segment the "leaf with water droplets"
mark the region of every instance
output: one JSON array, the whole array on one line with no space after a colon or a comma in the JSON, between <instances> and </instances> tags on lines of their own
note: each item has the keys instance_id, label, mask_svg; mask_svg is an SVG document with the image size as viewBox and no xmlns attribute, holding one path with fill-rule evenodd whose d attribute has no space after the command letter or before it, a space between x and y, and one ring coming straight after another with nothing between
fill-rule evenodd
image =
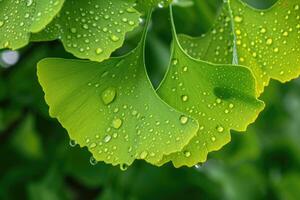
<instances>
[{"instance_id":1,"label":"leaf with water droplets","mask_svg":"<svg viewBox=\"0 0 300 200\"><path fill-rule=\"evenodd\" d=\"M300 0L279 0L271 8L264 10L257 10L244 3L239 0L230 0L230 6L232 11L234 28L234 33L236 37L237 50L238 60L240 64L248 66L253 72L257 80L258 91L259 95L269 83L270 79L274 79L285 82L297 77L300 75Z\"/></svg>"},{"instance_id":2,"label":"leaf with water droplets","mask_svg":"<svg viewBox=\"0 0 300 200\"><path fill-rule=\"evenodd\" d=\"M64 0L6 0L0 0L0 48L6 48L17 49L22 47L28 44L30 37L30 33L35 33L41 31L55 16L60 10L64 2Z\"/></svg>"},{"instance_id":3,"label":"leaf with water droplets","mask_svg":"<svg viewBox=\"0 0 300 200\"><path fill-rule=\"evenodd\" d=\"M158 90L160 97L170 105L181 111L186 113L186 115L197 119L199 123L199 129L197 134L186 147L182 151L166 156L160 164L170 161L177 167L185 165L192 166L205 161L208 153L219 149L230 141L230 130L245 131L248 125L255 120L264 107L264 103L256 99L256 93L255 80L250 70L245 67L221 64L213 64L192 58L186 54L178 42L177 37L173 43L172 60L167 74Z\"/></svg>"},{"instance_id":4,"label":"leaf with water droplets","mask_svg":"<svg viewBox=\"0 0 300 200\"><path fill-rule=\"evenodd\" d=\"M280 0L269 9L261 10L255 9L240 0L230 0L229 3L225 3L222 10L210 32L199 38L193 38L186 36L179 37L183 47L190 55L196 58L216 63L223 63L230 64L232 63L244 65L251 69L257 81L257 96L263 92L265 86L269 84L270 79L275 79L284 82L288 81L299 76L300 72L300 62L299 58L300 52L300 1Z\"/></svg>"},{"instance_id":5,"label":"leaf with water droplets","mask_svg":"<svg viewBox=\"0 0 300 200\"><path fill-rule=\"evenodd\" d=\"M207 33L202 35L199 37L191 37L187 35L179 34L178 38L183 49L187 53L194 58L203 60L211 62L218 64L231 64L233 60L233 48L234 36L232 32L231 20L228 7L223 6L212 28Z\"/></svg>"},{"instance_id":6,"label":"leaf with water droplets","mask_svg":"<svg viewBox=\"0 0 300 200\"><path fill-rule=\"evenodd\" d=\"M50 112L51 116L57 118L62 125L66 128L72 140L76 140L77 144L81 146L87 146L97 161L102 161L116 165L121 165L122 169L126 168L136 159L143 159L152 164L157 164L164 156L181 150L196 135L198 128L198 123L191 118L171 108L158 97L148 79L144 65L143 51L143 46L141 43L137 48L126 56L110 59L100 63L88 61L59 59L53 58L42 60L38 65L38 77L45 93L45 98L50 108Z\"/></svg>"},{"instance_id":7,"label":"leaf with water droplets","mask_svg":"<svg viewBox=\"0 0 300 200\"><path fill-rule=\"evenodd\" d=\"M110 57L111 53L120 47L121 47L124 41L126 33L132 30L139 25L139 19L140 15L133 7L132 1L128 1L118 0L110 1L106 0L100 2L97 0L80 1L76 0L68 0L64 5L59 15L40 33L32 37L32 40L37 41L60 39L62 42L66 50L79 58L88 59L95 61L102 61Z\"/></svg>"}]
</instances>

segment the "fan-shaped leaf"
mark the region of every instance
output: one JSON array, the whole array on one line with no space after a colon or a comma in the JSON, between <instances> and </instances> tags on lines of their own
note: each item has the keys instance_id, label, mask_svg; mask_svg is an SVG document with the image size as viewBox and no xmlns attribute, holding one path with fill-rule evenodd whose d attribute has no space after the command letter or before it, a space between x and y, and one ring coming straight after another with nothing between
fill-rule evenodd
<instances>
[{"instance_id":1,"label":"fan-shaped leaf","mask_svg":"<svg viewBox=\"0 0 300 200\"><path fill-rule=\"evenodd\" d=\"M270 8L265 10L257 10L244 3L239 0L231 0L230 3L233 17L234 31L236 38L238 59L240 64L245 65L251 68L257 80L258 93L262 93L264 86L268 85L271 78L284 82L288 81L299 76L300 72L300 61L299 57L300 53L300 0L278 0L278 2Z\"/></svg>"},{"instance_id":2,"label":"fan-shaped leaf","mask_svg":"<svg viewBox=\"0 0 300 200\"><path fill-rule=\"evenodd\" d=\"M30 33L35 33L41 31L52 20L62 7L64 0L0 0L0 48L8 48L15 49L20 48L28 44L30 37Z\"/></svg>"},{"instance_id":3,"label":"fan-shaped leaf","mask_svg":"<svg viewBox=\"0 0 300 200\"><path fill-rule=\"evenodd\" d=\"M247 126L255 120L265 104L255 98L256 87L255 86L255 80L251 72L246 68L241 66L225 65L218 65L209 63L194 59L187 55L181 47L175 35L172 53L172 61L166 76L158 90L158 94L170 105L198 120L200 127L196 137L194 137L188 145L182 151L165 157L161 164L171 160L176 167L185 165L192 166L200 162L204 162L209 152L219 149L230 141L230 130L245 131Z\"/></svg>"},{"instance_id":4,"label":"fan-shaped leaf","mask_svg":"<svg viewBox=\"0 0 300 200\"><path fill-rule=\"evenodd\" d=\"M60 15L53 20L42 32L32 37L32 40L38 41L60 39L64 45L65 49L73 54L77 57L94 61L102 61L110 57L111 53L122 46L126 33L134 29L139 23L140 14L132 7L133 3L130 1L116 0L112 1L106 0L101 1L95 0L84 1L72 0L68 0L63 7Z\"/></svg>"},{"instance_id":5,"label":"fan-shaped leaf","mask_svg":"<svg viewBox=\"0 0 300 200\"><path fill-rule=\"evenodd\" d=\"M193 57L216 63L224 63L229 64L233 62L248 66L252 71L257 81L257 94L260 95L271 79L275 79L284 82L288 81L299 76L300 72L299 56L300 52L300 43L298 42L300 38L300 0L291 1L287 0L280 0L269 9L261 10L255 9L239 0L230 0L229 3L225 3L223 9L211 31L199 38L191 38L187 36L179 36L180 40L184 49L187 49L189 54ZM233 55L234 49L236 51Z\"/></svg>"},{"instance_id":6,"label":"fan-shaped leaf","mask_svg":"<svg viewBox=\"0 0 300 200\"><path fill-rule=\"evenodd\" d=\"M164 155L179 151L194 137L198 129L197 122L183 114L174 110L162 101L156 94L147 77L144 65L143 50L143 44L140 44L136 49L124 57L112 58L101 63L86 61L58 59L46 59L41 61L38 65L38 74L40 82L45 92L45 98L50 107L50 113L52 117L56 117L67 130L71 138L75 140L82 146L87 146L97 160L105 161L114 165L121 164L129 165L136 159L144 159L152 164L156 164L161 160Z\"/></svg>"}]
</instances>

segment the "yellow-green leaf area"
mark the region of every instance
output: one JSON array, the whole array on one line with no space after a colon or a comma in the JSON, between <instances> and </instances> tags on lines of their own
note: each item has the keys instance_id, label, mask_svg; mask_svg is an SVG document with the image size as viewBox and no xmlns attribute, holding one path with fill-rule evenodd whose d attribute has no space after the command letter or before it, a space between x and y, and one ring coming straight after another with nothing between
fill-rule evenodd
<instances>
[{"instance_id":1,"label":"yellow-green leaf area","mask_svg":"<svg viewBox=\"0 0 300 200\"><path fill-rule=\"evenodd\" d=\"M192 37L187 35L179 34L178 38L183 49L187 53L194 58L219 64L231 64L233 61L233 52L234 36L232 32L232 27L230 13L228 6L223 6L215 21L212 27L208 32L204 34L199 37Z\"/></svg>"},{"instance_id":2,"label":"yellow-green leaf area","mask_svg":"<svg viewBox=\"0 0 300 200\"><path fill-rule=\"evenodd\" d=\"M110 57L111 53L120 47L121 47L125 39L126 33L132 30L139 25L139 19L140 15L133 7L134 4L130 1L116 0L104 0L100 1L96 0L81 1L75 0L68 0L64 5L59 15L42 32L34 36L32 40L36 41L60 39L62 42L66 50L79 58L85 59L89 59L93 61L102 61Z\"/></svg>"},{"instance_id":3,"label":"yellow-green leaf area","mask_svg":"<svg viewBox=\"0 0 300 200\"><path fill-rule=\"evenodd\" d=\"M160 164L172 161L175 167L188 166L192 166L205 161L209 152L218 150L230 141L230 130L245 131L248 125L255 120L264 107L264 103L256 99L256 93L255 80L251 72L246 67L220 64L222 65L213 64L199 60L194 59L185 53L177 41L173 42L173 51L172 60L167 74L164 80L158 89L158 93L162 99L175 108L198 120L199 125L199 129L197 134L183 150L165 157Z\"/></svg>"},{"instance_id":4,"label":"yellow-green leaf area","mask_svg":"<svg viewBox=\"0 0 300 200\"><path fill-rule=\"evenodd\" d=\"M299 76L300 72L300 0L278 0L277 3L268 9L264 10L257 10L244 3L239 0L231 0L230 5L232 12L232 19L234 27L234 32L236 39L237 52L239 64L248 66L253 72L257 80L258 94L263 92L264 87L268 85L270 79L275 79L284 82L288 81Z\"/></svg>"},{"instance_id":5,"label":"yellow-green leaf area","mask_svg":"<svg viewBox=\"0 0 300 200\"><path fill-rule=\"evenodd\" d=\"M35 33L41 31L55 16L60 10L63 5L64 0L0 0L0 48L6 48L17 49L27 45L29 42L30 37L30 33Z\"/></svg>"},{"instance_id":6,"label":"yellow-green leaf area","mask_svg":"<svg viewBox=\"0 0 300 200\"><path fill-rule=\"evenodd\" d=\"M196 135L198 128L198 123L187 115L174 110L159 98L148 79L144 65L143 50L140 44L137 49L125 56L117 58L112 58L101 63L88 61L51 58L42 60L38 65L38 77L45 93L45 98L50 108L50 115L58 119L61 124L68 132L72 140L74 140L82 147L86 146L92 153L96 160L101 161L115 165L128 166L136 159L143 159L155 165L159 163L165 155L180 151Z\"/></svg>"}]
</instances>

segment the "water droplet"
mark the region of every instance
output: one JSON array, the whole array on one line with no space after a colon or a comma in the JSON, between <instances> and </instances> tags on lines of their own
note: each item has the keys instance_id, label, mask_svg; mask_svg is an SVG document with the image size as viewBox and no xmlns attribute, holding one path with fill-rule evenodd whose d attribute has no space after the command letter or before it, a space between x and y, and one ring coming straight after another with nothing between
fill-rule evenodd
<instances>
[{"instance_id":1,"label":"water droplet","mask_svg":"<svg viewBox=\"0 0 300 200\"><path fill-rule=\"evenodd\" d=\"M217 131L221 133L222 131L223 133L224 129L222 126L218 126L217 129Z\"/></svg>"},{"instance_id":2,"label":"water droplet","mask_svg":"<svg viewBox=\"0 0 300 200\"><path fill-rule=\"evenodd\" d=\"M120 38L115 35L111 35L111 37L110 37L112 41L114 41L115 42L119 40L119 39Z\"/></svg>"},{"instance_id":3,"label":"water droplet","mask_svg":"<svg viewBox=\"0 0 300 200\"><path fill-rule=\"evenodd\" d=\"M262 33L266 33L266 29L265 28L261 28L260 32Z\"/></svg>"},{"instance_id":4,"label":"water droplet","mask_svg":"<svg viewBox=\"0 0 300 200\"><path fill-rule=\"evenodd\" d=\"M91 149L96 147L98 145L95 143L91 143L89 147L91 148Z\"/></svg>"},{"instance_id":5,"label":"water droplet","mask_svg":"<svg viewBox=\"0 0 300 200\"><path fill-rule=\"evenodd\" d=\"M90 156L90 164L94 166L99 162L92 156L91 158Z\"/></svg>"},{"instance_id":6,"label":"water droplet","mask_svg":"<svg viewBox=\"0 0 300 200\"><path fill-rule=\"evenodd\" d=\"M148 156L148 152L147 151L143 151L140 155L141 160L142 159L144 159Z\"/></svg>"},{"instance_id":7,"label":"water droplet","mask_svg":"<svg viewBox=\"0 0 300 200\"><path fill-rule=\"evenodd\" d=\"M4 22L2 21L0 21L0 26L1 28L4 24Z\"/></svg>"},{"instance_id":8,"label":"water droplet","mask_svg":"<svg viewBox=\"0 0 300 200\"><path fill-rule=\"evenodd\" d=\"M181 115L180 118L180 123L182 124L186 124L188 121L188 117L184 115Z\"/></svg>"},{"instance_id":9,"label":"water droplet","mask_svg":"<svg viewBox=\"0 0 300 200\"><path fill-rule=\"evenodd\" d=\"M188 71L188 67L186 66L184 67L183 68L183 72L187 72Z\"/></svg>"},{"instance_id":10,"label":"water droplet","mask_svg":"<svg viewBox=\"0 0 300 200\"><path fill-rule=\"evenodd\" d=\"M107 143L111 140L111 136L110 135L106 135L103 140L106 144Z\"/></svg>"},{"instance_id":11,"label":"water droplet","mask_svg":"<svg viewBox=\"0 0 300 200\"><path fill-rule=\"evenodd\" d=\"M243 18L239 16L235 16L234 19L234 21L240 23L238 22L242 22Z\"/></svg>"},{"instance_id":12,"label":"water droplet","mask_svg":"<svg viewBox=\"0 0 300 200\"><path fill-rule=\"evenodd\" d=\"M120 168L122 171L126 171L128 169L128 165L126 164L122 164L121 163Z\"/></svg>"},{"instance_id":13,"label":"water droplet","mask_svg":"<svg viewBox=\"0 0 300 200\"><path fill-rule=\"evenodd\" d=\"M96 49L96 54L98 54L98 55L102 53L103 51L103 49L99 48Z\"/></svg>"},{"instance_id":14,"label":"water droplet","mask_svg":"<svg viewBox=\"0 0 300 200\"><path fill-rule=\"evenodd\" d=\"M30 6L31 6L33 2L33 0L27 0L27 4L25 5Z\"/></svg>"},{"instance_id":15,"label":"water droplet","mask_svg":"<svg viewBox=\"0 0 300 200\"><path fill-rule=\"evenodd\" d=\"M76 28L72 28L70 29L71 33L76 33L77 31L77 29Z\"/></svg>"},{"instance_id":16,"label":"water droplet","mask_svg":"<svg viewBox=\"0 0 300 200\"><path fill-rule=\"evenodd\" d=\"M185 157L187 157L187 158L191 156L191 152L187 151L184 152Z\"/></svg>"},{"instance_id":17,"label":"water droplet","mask_svg":"<svg viewBox=\"0 0 300 200\"><path fill-rule=\"evenodd\" d=\"M129 8L128 8L125 10L129 13L133 13L137 11L133 8L131 7Z\"/></svg>"},{"instance_id":18,"label":"water droplet","mask_svg":"<svg viewBox=\"0 0 300 200\"><path fill-rule=\"evenodd\" d=\"M112 122L112 127L116 129L119 129L122 125L122 120L119 118L115 118Z\"/></svg>"},{"instance_id":19,"label":"water droplet","mask_svg":"<svg viewBox=\"0 0 300 200\"><path fill-rule=\"evenodd\" d=\"M200 169L202 166L202 164L200 163L198 164L196 164L195 167L196 169Z\"/></svg>"},{"instance_id":20,"label":"water droplet","mask_svg":"<svg viewBox=\"0 0 300 200\"><path fill-rule=\"evenodd\" d=\"M186 95L182 95L181 97L182 101L186 102L187 100L188 102L188 96Z\"/></svg>"},{"instance_id":21,"label":"water droplet","mask_svg":"<svg viewBox=\"0 0 300 200\"><path fill-rule=\"evenodd\" d=\"M173 59L172 62L173 65L177 65L178 64L178 60L177 59Z\"/></svg>"},{"instance_id":22,"label":"water droplet","mask_svg":"<svg viewBox=\"0 0 300 200\"><path fill-rule=\"evenodd\" d=\"M273 42L274 41L270 38L268 38L266 42L267 45L271 45Z\"/></svg>"},{"instance_id":23,"label":"water droplet","mask_svg":"<svg viewBox=\"0 0 300 200\"><path fill-rule=\"evenodd\" d=\"M74 140L70 140L69 143L69 144L71 147L75 147L77 144L78 143Z\"/></svg>"},{"instance_id":24,"label":"water droplet","mask_svg":"<svg viewBox=\"0 0 300 200\"><path fill-rule=\"evenodd\" d=\"M116 96L116 89L111 87L108 88L102 92L101 96L104 104L107 105L113 102Z\"/></svg>"}]
</instances>

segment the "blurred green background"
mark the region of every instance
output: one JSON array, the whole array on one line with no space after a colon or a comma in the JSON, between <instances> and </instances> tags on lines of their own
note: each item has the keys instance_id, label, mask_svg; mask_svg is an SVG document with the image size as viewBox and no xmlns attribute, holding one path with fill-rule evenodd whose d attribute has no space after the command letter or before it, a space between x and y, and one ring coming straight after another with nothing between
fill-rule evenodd
<instances>
[{"instance_id":1,"label":"blurred green background","mask_svg":"<svg viewBox=\"0 0 300 200\"><path fill-rule=\"evenodd\" d=\"M91 199L104 200L169 200L220 199L230 200L251 199L271 199L296 200L300 198L300 80L295 80L287 84L283 84L273 81L261 98L267 104L266 108L255 123L249 127L247 133L232 133L232 142L224 147L221 151L210 153L207 163L193 167L176 169L169 165L158 168L142 162L136 162L126 171L101 163L94 165L90 164L90 153L85 149L81 149L77 146L71 148L67 133L56 120L50 118L48 114L48 108L43 99L43 93L36 76L36 62L45 57L58 57L73 58L70 54L66 53L59 42L34 43L16 52L4 50L0 52L0 199L61 200ZM158 84L164 75L169 57L169 46L171 39L167 9L158 9L154 14L148 37L146 52L146 62L148 71L154 86ZM195 0L193 6L185 7L176 7L174 11L178 32L196 36L208 30L215 17L221 0ZM115 55L122 54L135 46L140 30L130 33L123 48L117 51ZM247 0L248 3L259 8L268 8L275 0Z\"/></svg>"}]
</instances>

